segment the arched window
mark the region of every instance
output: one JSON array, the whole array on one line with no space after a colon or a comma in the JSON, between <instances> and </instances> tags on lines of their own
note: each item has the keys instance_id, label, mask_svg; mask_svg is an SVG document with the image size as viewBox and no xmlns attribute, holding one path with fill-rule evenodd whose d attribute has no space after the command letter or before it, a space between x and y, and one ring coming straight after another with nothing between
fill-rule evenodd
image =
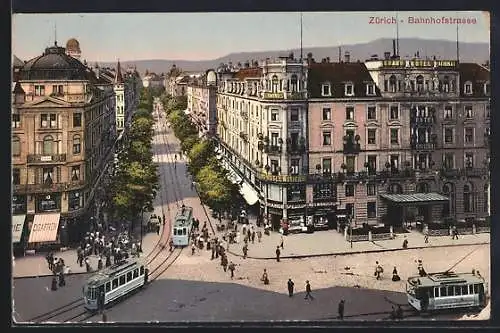
<instances>
[{"instance_id":1,"label":"arched window","mask_svg":"<svg viewBox=\"0 0 500 333\"><path fill-rule=\"evenodd\" d=\"M487 184L485 184L483 190L483 199L484 205L483 203L484 212L490 213L489 212L489 206L490 202L489 195L489 185Z\"/></svg>"},{"instance_id":2,"label":"arched window","mask_svg":"<svg viewBox=\"0 0 500 333\"><path fill-rule=\"evenodd\" d=\"M297 75L293 74L291 77L290 84L290 88L291 92L297 92L298 90L298 84Z\"/></svg>"},{"instance_id":3,"label":"arched window","mask_svg":"<svg viewBox=\"0 0 500 333\"><path fill-rule=\"evenodd\" d=\"M442 86L442 91L446 93L448 93L450 90L450 81L448 76L444 76Z\"/></svg>"},{"instance_id":4,"label":"arched window","mask_svg":"<svg viewBox=\"0 0 500 333\"><path fill-rule=\"evenodd\" d=\"M473 188L471 184L465 184L463 188L463 209L465 213L472 212L473 210Z\"/></svg>"},{"instance_id":5,"label":"arched window","mask_svg":"<svg viewBox=\"0 0 500 333\"><path fill-rule=\"evenodd\" d=\"M424 89L424 79L422 75L418 75L416 78L417 87L417 91L420 92L422 92Z\"/></svg>"},{"instance_id":6,"label":"arched window","mask_svg":"<svg viewBox=\"0 0 500 333\"><path fill-rule=\"evenodd\" d=\"M12 155L15 156L19 156L21 152L20 140L19 137L15 136L12 139Z\"/></svg>"},{"instance_id":7,"label":"arched window","mask_svg":"<svg viewBox=\"0 0 500 333\"><path fill-rule=\"evenodd\" d=\"M73 154L80 154L81 152L81 145L80 136L78 135L74 135L73 138ZM123 127L123 122L122 125Z\"/></svg>"},{"instance_id":8,"label":"arched window","mask_svg":"<svg viewBox=\"0 0 500 333\"><path fill-rule=\"evenodd\" d=\"M401 185L397 183L394 183L389 185L389 191L387 191L391 194L400 194L402 193L402 189Z\"/></svg>"},{"instance_id":9,"label":"arched window","mask_svg":"<svg viewBox=\"0 0 500 333\"><path fill-rule=\"evenodd\" d=\"M275 75L273 75L272 80L272 92L278 92L279 82L278 77Z\"/></svg>"},{"instance_id":10,"label":"arched window","mask_svg":"<svg viewBox=\"0 0 500 333\"><path fill-rule=\"evenodd\" d=\"M43 154L46 155L52 155L53 153L53 145L54 141L52 136L48 135L43 138Z\"/></svg>"},{"instance_id":11,"label":"arched window","mask_svg":"<svg viewBox=\"0 0 500 333\"><path fill-rule=\"evenodd\" d=\"M397 80L395 75L391 75L389 79L389 92L396 92L397 84Z\"/></svg>"},{"instance_id":12,"label":"arched window","mask_svg":"<svg viewBox=\"0 0 500 333\"><path fill-rule=\"evenodd\" d=\"M428 183L422 182L418 184L417 185L416 192L419 193L428 193L429 191L429 187Z\"/></svg>"}]
</instances>

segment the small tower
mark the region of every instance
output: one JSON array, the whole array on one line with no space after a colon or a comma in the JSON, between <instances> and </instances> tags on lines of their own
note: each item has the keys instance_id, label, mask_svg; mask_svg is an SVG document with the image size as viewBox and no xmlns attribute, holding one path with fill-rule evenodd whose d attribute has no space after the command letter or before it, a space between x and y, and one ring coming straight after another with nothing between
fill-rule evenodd
<instances>
[{"instance_id":1,"label":"small tower","mask_svg":"<svg viewBox=\"0 0 500 333\"><path fill-rule=\"evenodd\" d=\"M116 124L116 130L118 134L123 131L126 117L125 114L126 107L125 102L124 81L121 71L121 65L118 59L115 78L114 82L115 102L116 110L115 114Z\"/></svg>"},{"instance_id":2,"label":"small tower","mask_svg":"<svg viewBox=\"0 0 500 333\"><path fill-rule=\"evenodd\" d=\"M20 83L17 81L14 88L13 93L13 98L14 104L18 105L19 104L23 104L25 101L25 92L22 87Z\"/></svg>"},{"instance_id":3,"label":"small tower","mask_svg":"<svg viewBox=\"0 0 500 333\"><path fill-rule=\"evenodd\" d=\"M66 44L66 54L72 57L80 60L81 56L81 51L79 43L75 38L72 38L68 40Z\"/></svg>"}]
</instances>

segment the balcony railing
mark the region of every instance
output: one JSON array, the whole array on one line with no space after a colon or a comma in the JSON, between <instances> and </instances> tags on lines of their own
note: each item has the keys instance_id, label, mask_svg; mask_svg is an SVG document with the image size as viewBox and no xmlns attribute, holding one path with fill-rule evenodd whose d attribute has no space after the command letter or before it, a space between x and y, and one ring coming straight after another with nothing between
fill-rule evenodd
<instances>
[{"instance_id":1,"label":"balcony railing","mask_svg":"<svg viewBox=\"0 0 500 333\"><path fill-rule=\"evenodd\" d=\"M343 150L344 154L357 154L360 152L361 148L359 143L353 142L349 142L349 141L343 144Z\"/></svg>"},{"instance_id":2,"label":"balcony railing","mask_svg":"<svg viewBox=\"0 0 500 333\"><path fill-rule=\"evenodd\" d=\"M435 150L436 148L436 144L432 142L421 143L413 142L411 144L411 148L415 150Z\"/></svg>"},{"instance_id":3,"label":"balcony railing","mask_svg":"<svg viewBox=\"0 0 500 333\"><path fill-rule=\"evenodd\" d=\"M287 99L294 99L296 100L305 99L305 93L301 92L290 92L286 94Z\"/></svg>"},{"instance_id":4,"label":"balcony railing","mask_svg":"<svg viewBox=\"0 0 500 333\"><path fill-rule=\"evenodd\" d=\"M416 124L431 124L435 123L435 117L431 116L423 117L425 116L414 116L416 117L412 117L412 122Z\"/></svg>"},{"instance_id":5,"label":"balcony railing","mask_svg":"<svg viewBox=\"0 0 500 333\"><path fill-rule=\"evenodd\" d=\"M65 183L39 184L21 184L13 185L13 192L16 194L41 193L45 193L60 192L71 190L78 189L85 185L85 180L76 181Z\"/></svg>"},{"instance_id":6,"label":"balcony railing","mask_svg":"<svg viewBox=\"0 0 500 333\"><path fill-rule=\"evenodd\" d=\"M441 176L446 178L450 178L469 177L481 177L485 176L489 177L489 170L486 168L463 168L459 169L442 169L440 172Z\"/></svg>"},{"instance_id":7,"label":"balcony railing","mask_svg":"<svg viewBox=\"0 0 500 333\"><path fill-rule=\"evenodd\" d=\"M27 163L30 164L42 164L61 163L65 163L66 161L66 154L55 154L51 155L37 154L29 154L27 157Z\"/></svg>"},{"instance_id":8,"label":"balcony railing","mask_svg":"<svg viewBox=\"0 0 500 333\"><path fill-rule=\"evenodd\" d=\"M277 145L268 145L264 147L264 151L268 154L281 154L282 152L282 147Z\"/></svg>"}]
</instances>

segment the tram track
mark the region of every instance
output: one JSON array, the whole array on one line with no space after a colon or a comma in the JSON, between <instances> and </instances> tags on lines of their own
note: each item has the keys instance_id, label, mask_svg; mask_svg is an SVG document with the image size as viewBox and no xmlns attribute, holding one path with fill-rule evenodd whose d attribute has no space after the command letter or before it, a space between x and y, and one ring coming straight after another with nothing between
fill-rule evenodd
<instances>
[{"instance_id":1,"label":"tram track","mask_svg":"<svg viewBox=\"0 0 500 333\"><path fill-rule=\"evenodd\" d=\"M77 298L63 305L27 320L29 322L40 323L49 321L53 322L83 322L96 315L80 309L84 302L82 298ZM168 164L166 167L172 180L172 188L173 200L178 210L180 207L179 201L184 204L179 182L176 175L175 161L172 157L171 151L166 138L166 134L162 129L163 125L166 129L166 125L161 123L159 116L156 125L156 135L159 140L155 143L159 144L163 143L166 151L166 157ZM178 259L182 252L183 248L179 248L171 252L164 258L160 258L161 262L153 268L150 273L151 278L147 284L149 284L156 280L173 265L174 262ZM171 235L171 228L167 231L167 236L164 243L162 241L165 234L165 220L164 222L161 234L152 250L146 256L146 266L153 266L152 264L164 250L170 239ZM162 190L160 191L161 211L163 216L165 216L164 206L166 201L167 210L171 221L175 216L170 207L170 203L166 197L164 201ZM168 195L167 189L169 188L166 178L165 172L160 172L160 178L166 193ZM157 165L161 165L162 161L160 161L161 151L155 154ZM58 321L55 318L69 313L71 317L63 316L66 318ZM174 171L171 169L174 164ZM141 228L143 227L141 220ZM173 257L173 260L168 260ZM157 274L153 273L160 272Z\"/></svg>"}]
</instances>

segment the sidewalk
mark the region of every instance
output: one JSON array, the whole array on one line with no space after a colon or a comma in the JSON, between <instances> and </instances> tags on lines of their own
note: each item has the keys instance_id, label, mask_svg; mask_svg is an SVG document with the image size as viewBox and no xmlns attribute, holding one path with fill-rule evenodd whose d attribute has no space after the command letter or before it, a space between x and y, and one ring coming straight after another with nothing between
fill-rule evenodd
<instances>
[{"instance_id":1,"label":"sidewalk","mask_svg":"<svg viewBox=\"0 0 500 333\"><path fill-rule=\"evenodd\" d=\"M284 244L284 248L280 249L281 253L280 258L284 259L289 258L317 257L321 256L342 255L375 252L383 252L403 250L402 243L405 238L408 240L408 250L412 249L445 247L486 244L490 244L490 234L486 233L473 235L461 235L458 240L454 240L449 236L429 237L429 243L425 244L423 235L416 231L404 234L396 234L395 238L391 240L383 240L370 242L366 241L356 242L352 244L344 239L343 235L334 230L318 231L311 234L295 234L283 236ZM281 243L281 234L274 232L267 236L263 234L261 244L256 239L254 244L249 243L248 258L261 259L276 259L275 253L276 247ZM234 255L242 256L243 241L238 244L231 244L229 252Z\"/></svg>"}]
</instances>

